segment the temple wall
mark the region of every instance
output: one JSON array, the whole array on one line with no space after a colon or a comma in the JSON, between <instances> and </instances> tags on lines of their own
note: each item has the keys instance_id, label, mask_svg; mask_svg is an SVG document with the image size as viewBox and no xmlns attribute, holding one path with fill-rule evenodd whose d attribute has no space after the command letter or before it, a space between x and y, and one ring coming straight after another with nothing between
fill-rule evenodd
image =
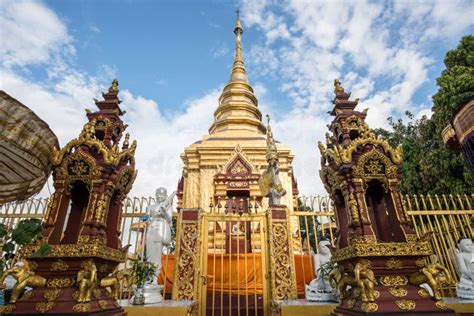
<instances>
[{"instance_id":1,"label":"temple wall","mask_svg":"<svg viewBox=\"0 0 474 316\"><path fill-rule=\"evenodd\" d=\"M210 198L215 195L214 176L219 173L235 152L236 140L230 140L227 142L220 141L217 147L210 149L192 148L195 144L188 147L182 157L185 165L184 168L183 208L200 208L204 210L209 210ZM282 204L286 205L290 211L293 207L293 200L291 174L291 170L289 167L293 158L289 150L283 148L280 155L280 180L287 193L281 200ZM256 146L255 142L252 148L242 150L243 154L247 157L257 173L262 174L266 167L265 148L266 144L261 142ZM265 210L268 206L268 199L264 198L260 211ZM252 190L251 195L261 196L260 190ZM200 146L205 147L209 142L203 141Z\"/></svg>"}]
</instances>

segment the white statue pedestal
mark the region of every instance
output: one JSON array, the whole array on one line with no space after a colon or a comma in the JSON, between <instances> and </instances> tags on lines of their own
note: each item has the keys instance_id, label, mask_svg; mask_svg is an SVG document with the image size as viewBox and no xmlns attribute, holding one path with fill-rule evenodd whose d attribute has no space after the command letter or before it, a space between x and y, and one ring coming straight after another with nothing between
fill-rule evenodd
<instances>
[{"instance_id":1,"label":"white statue pedestal","mask_svg":"<svg viewBox=\"0 0 474 316\"><path fill-rule=\"evenodd\" d=\"M139 303L135 302L135 295L134 295L129 299L130 304L136 304L140 305L145 304L155 304L160 303L164 301L163 297L161 293L163 289L163 285L149 284L144 286L142 292L143 290L144 303Z\"/></svg>"},{"instance_id":2,"label":"white statue pedestal","mask_svg":"<svg viewBox=\"0 0 474 316\"><path fill-rule=\"evenodd\" d=\"M460 281L456 286L456 293L458 298L465 300L474 300L474 282L469 280L465 277L462 276Z\"/></svg>"},{"instance_id":3,"label":"white statue pedestal","mask_svg":"<svg viewBox=\"0 0 474 316\"><path fill-rule=\"evenodd\" d=\"M144 290L145 305L148 304L153 304L160 303L163 301L163 297L161 293L163 289L163 285L158 285L148 284L150 285L145 285Z\"/></svg>"},{"instance_id":4,"label":"white statue pedestal","mask_svg":"<svg viewBox=\"0 0 474 316\"><path fill-rule=\"evenodd\" d=\"M459 298L465 300L474 300L474 245L471 239L465 237L461 237L458 242L457 246L458 250L455 256L456 262L461 276L458 284L456 284L456 293Z\"/></svg>"},{"instance_id":5,"label":"white statue pedestal","mask_svg":"<svg viewBox=\"0 0 474 316\"><path fill-rule=\"evenodd\" d=\"M327 292L316 290L312 286L308 285L305 285L305 296L307 301L318 302L336 302L338 301L336 296L335 293L331 292Z\"/></svg>"}]
</instances>

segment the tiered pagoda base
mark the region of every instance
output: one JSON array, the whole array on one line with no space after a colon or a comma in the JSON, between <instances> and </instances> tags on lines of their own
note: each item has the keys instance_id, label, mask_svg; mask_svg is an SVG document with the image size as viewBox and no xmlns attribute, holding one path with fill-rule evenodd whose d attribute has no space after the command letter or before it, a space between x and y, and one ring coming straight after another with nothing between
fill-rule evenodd
<instances>
[{"instance_id":1,"label":"tiered pagoda base","mask_svg":"<svg viewBox=\"0 0 474 316\"><path fill-rule=\"evenodd\" d=\"M41 315L48 314L65 316L68 315L98 315L123 316L127 315L123 308L118 304L116 300L111 297L110 292L102 288L97 288L94 292L90 302L84 303L78 303L76 299L77 295L77 288L73 287L60 288L58 287L43 287L32 290L26 293L15 305L11 305L11 310L6 309L6 314L23 315Z\"/></svg>"},{"instance_id":2,"label":"tiered pagoda base","mask_svg":"<svg viewBox=\"0 0 474 316\"><path fill-rule=\"evenodd\" d=\"M309 302L304 299L299 299L297 300L290 300L273 303L273 311L272 315L291 316L307 316L311 315L326 316L330 316L335 310L337 304L318 302ZM448 307L455 311L457 316L472 316L474 313L474 301L462 301L456 298L445 298ZM135 313L134 308L125 308L129 316L144 316L146 315ZM384 315L414 315L410 312L404 312L404 314L385 313ZM379 313L371 313L367 315L376 315ZM422 315L432 315L431 313L425 313ZM438 315L440 314L433 314Z\"/></svg>"},{"instance_id":3,"label":"tiered pagoda base","mask_svg":"<svg viewBox=\"0 0 474 316\"><path fill-rule=\"evenodd\" d=\"M107 276L115 269L117 262L102 258L86 257L48 257L39 259L35 258L29 258L29 264L31 269L35 274L46 278L46 286L34 288L19 298L15 304L11 304L4 310L4 314L25 315L39 314L72 315L127 315L124 311L113 297L108 289L99 286L99 280ZM77 276L79 271L83 269L83 263L89 260L93 261L97 269L97 281L95 286L92 291L90 301L86 302L78 302L79 290L77 282ZM74 249L83 249L83 252L93 251L97 245L90 244L86 244ZM70 246L68 245L54 245L52 255L58 250ZM111 257L120 253L116 250L108 249L104 247L100 249L105 249L109 251ZM27 247L27 251L32 248Z\"/></svg>"},{"instance_id":4,"label":"tiered pagoda base","mask_svg":"<svg viewBox=\"0 0 474 316\"><path fill-rule=\"evenodd\" d=\"M442 301L437 301L429 295L428 291L417 285L412 285L409 281L410 275L419 271L421 262L424 262L423 257L417 256L409 257L401 256L397 257L375 257L367 258L371 263L373 272L377 283L374 288L374 302L363 302L360 288L349 289L346 296L332 314L334 316L351 315L455 315L454 311L448 308L446 304ZM362 258L353 258L337 263L343 265L348 271L347 267L354 267ZM391 245L397 245L395 242Z\"/></svg>"}]
</instances>

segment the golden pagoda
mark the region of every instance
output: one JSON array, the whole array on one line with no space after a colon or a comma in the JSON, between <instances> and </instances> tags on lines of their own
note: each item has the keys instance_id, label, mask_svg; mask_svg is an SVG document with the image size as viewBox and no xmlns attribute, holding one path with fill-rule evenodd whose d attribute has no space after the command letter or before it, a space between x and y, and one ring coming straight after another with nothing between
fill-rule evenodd
<instances>
[{"instance_id":1,"label":"golden pagoda","mask_svg":"<svg viewBox=\"0 0 474 316\"><path fill-rule=\"evenodd\" d=\"M229 81L224 88L220 97L218 106L214 113L214 121L209 129L209 134L187 147L181 155L184 165L182 178L178 187L178 207L183 208L199 208L206 212L211 204L215 205L219 199L233 199L238 202L250 198L256 198L260 204L260 211L265 210L268 202L263 200L258 185L258 179L266 167L266 128L262 121L262 114L258 107L258 102L253 89L249 83L242 55L242 36L243 30L238 16L234 30L236 37L236 44L234 61ZM294 202L296 187L291 166L294 156L290 149L281 143L277 142L281 183L288 194L282 198L282 203L292 210ZM242 208L246 208L245 201Z\"/></svg>"}]
</instances>

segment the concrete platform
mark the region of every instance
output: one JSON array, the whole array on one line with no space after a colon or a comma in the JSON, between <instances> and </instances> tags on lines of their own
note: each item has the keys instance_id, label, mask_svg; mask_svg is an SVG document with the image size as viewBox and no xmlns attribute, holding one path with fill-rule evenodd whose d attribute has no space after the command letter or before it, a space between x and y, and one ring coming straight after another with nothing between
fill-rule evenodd
<instances>
[{"instance_id":1,"label":"concrete platform","mask_svg":"<svg viewBox=\"0 0 474 316\"><path fill-rule=\"evenodd\" d=\"M129 316L166 316L170 315L175 316L198 316L198 307L197 302L187 301L176 301L166 300L162 303L138 306L132 305L126 300L121 300L120 303ZM273 310L279 309L282 316L305 316L312 315L329 316L331 312L335 309L337 303L308 302L303 298L298 300L291 300L274 303ZM444 298L445 301L449 308L455 310L457 314L463 316L474 315L474 301L461 300L457 298Z\"/></svg>"},{"instance_id":2,"label":"concrete platform","mask_svg":"<svg viewBox=\"0 0 474 316\"><path fill-rule=\"evenodd\" d=\"M305 316L312 315L329 316L331 312L335 309L338 304L334 303L309 302L304 299L294 300L282 301L275 304L274 308L279 308L282 316ZM453 309L459 315L474 315L474 301L461 300L457 298L443 298L449 308Z\"/></svg>"},{"instance_id":3,"label":"concrete platform","mask_svg":"<svg viewBox=\"0 0 474 316\"><path fill-rule=\"evenodd\" d=\"M119 301L120 304L128 314L128 316L170 316L168 315L177 316L191 316L198 315L197 302L189 301L178 301L166 300L161 303L156 304L142 305L134 305L130 304L128 300Z\"/></svg>"}]
</instances>

